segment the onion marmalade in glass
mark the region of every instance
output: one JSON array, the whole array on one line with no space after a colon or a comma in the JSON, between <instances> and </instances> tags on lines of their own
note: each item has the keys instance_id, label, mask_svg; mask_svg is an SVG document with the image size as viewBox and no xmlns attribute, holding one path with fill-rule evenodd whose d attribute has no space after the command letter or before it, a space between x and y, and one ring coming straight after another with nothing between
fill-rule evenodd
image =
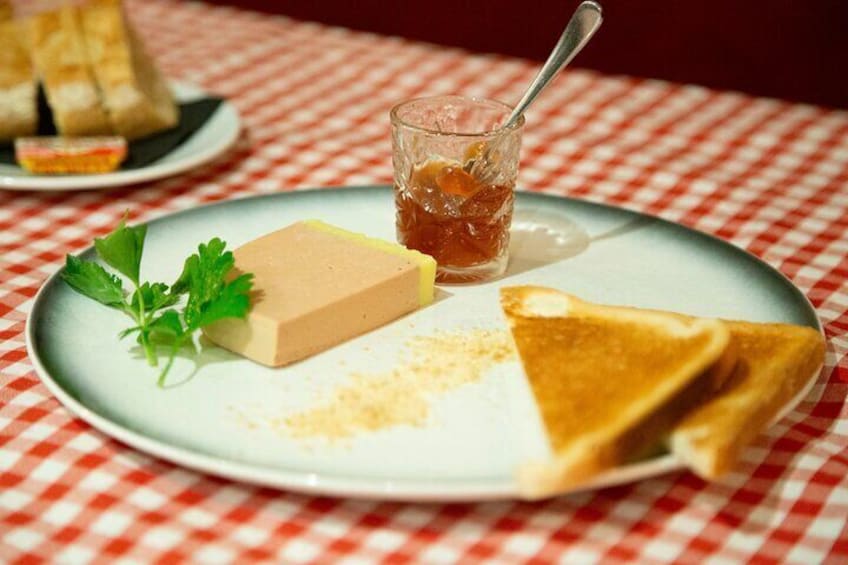
<instances>
[{"instance_id":1,"label":"onion marmalade in glass","mask_svg":"<svg viewBox=\"0 0 848 565\"><path fill-rule=\"evenodd\" d=\"M509 231L513 210L515 181L517 176L522 123L508 130L499 127L509 114L510 108L498 102L455 96L444 96L407 101L392 109L392 127L397 239L403 245L433 256L438 263L436 280L443 283L479 282L497 277L505 271L508 259ZM475 161L481 158L484 150L489 150L486 173L484 182L472 175Z\"/></svg>"}]
</instances>

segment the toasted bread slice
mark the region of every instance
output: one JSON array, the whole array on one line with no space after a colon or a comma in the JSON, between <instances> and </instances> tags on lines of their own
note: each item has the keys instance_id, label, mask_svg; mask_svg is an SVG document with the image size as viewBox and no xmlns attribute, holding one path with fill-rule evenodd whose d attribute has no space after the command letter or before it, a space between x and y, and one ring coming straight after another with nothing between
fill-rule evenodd
<instances>
[{"instance_id":1,"label":"toasted bread slice","mask_svg":"<svg viewBox=\"0 0 848 565\"><path fill-rule=\"evenodd\" d=\"M698 475L707 479L716 479L731 469L743 448L769 425L788 402L800 392L822 365L824 357L824 341L822 335L811 328L784 324L761 324L746 322L727 322L732 341L737 346L739 361L733 374L716 396L691 412L674 428L669 441L671 451Z\"/></svg>"},{"instance_id":2,"label":"toasted bread slice","mask_svg":"<svg viewBox=\"0 0 848 565\"><path fill-rule=\"evenodd\" d=\"M532 498L551 495L585 482L598 473L630 461L660 443L676 422L705 396L715 389L734 363L732 347L728 349L729 333L722 321L695 318L669 313L591 304L554 289L527 286L501 288L501 301L528 380L544 423L553 453L553 460L528 464L519 470L518 481L522 495Z\"/></svg>"},{"instance_id":3,"label":"toasted bread slice","mask_svg":"<svg viewBox=\"0 0 848 565\"><path fill-rule=\"evenodd\" d=\"M0 137L0 141L8 141L17 137L31 135L36 131L37 122L36 84L24 27L17 21L0 19ZM0 5L0 18L4 7Z\"/></svg>"},{"instance_id":4,"label":"toasted bread slice","mask_svg":"<svg viewBox=\"0 0 848 565\"><path fill-rule=\"evenodd\" d=\"M6 0L0 0L0 22L4 22L12 20L13 16L13 10L11 4Z\"/></svg>"},{"instance_id":5,"label":"toasted bread slice","mask_svg":"<svg viewBox=\"0 0 848 565\"><path fill-rule=\"evenodd\" d=\"M107 135L113 131L101 99L87 55L82 33L79 11L78 7L68 5L53 11L39 13L30 19L30 35L36 69L41 78L57 130L61 135L72 136Z\"/></svg>"},{"instance_id":6,"label":"toasted bread slice","mask_svg":"<svg viewBox=\"0 0 848 565\"><path fill-rule=\"evenodd\" d=\"M178 109L172 95L151 59L145 52L141 41L125 16L119 0L97 0L81 7L81 17L88 54L97 83L102 93L115 132L129 139L135 139L176 126L178 119Z\"/></svg>"}]
</instances>

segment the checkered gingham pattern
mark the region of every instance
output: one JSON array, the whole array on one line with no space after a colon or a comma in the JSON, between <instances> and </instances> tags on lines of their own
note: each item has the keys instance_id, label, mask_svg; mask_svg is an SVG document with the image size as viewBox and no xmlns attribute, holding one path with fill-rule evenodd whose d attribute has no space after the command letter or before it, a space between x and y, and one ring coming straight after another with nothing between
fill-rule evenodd
<instances>
[{"instance_id":1,"label":"checkered gingham pattern","mask_svg":"<svg viewBox=\"0 0 848 565\"><path fill-rule=\"evenodd\" d=\"M40 382L26 354L23 329L37 289L64 259L110 229L128 208L139 222L208 202L310 187L391 182L388 110L396 100L431 93L463 93L515 101L537 68L532 62L441 47L192 2L138 0L129 4L130 13L168 75L229 97L243 116L244 135L229 155L188 174L140 186L88 192L46 193L0 192L0 562L305 562L646 562L848 562L848 283L848 113L684 85L571 70L563 74L528 113L520 183L524 189L579 197L651 213L711 233L751 251L787 275L813 302L827 333L827 361L817 384L797 410L757 440L728 480L710 485L684 471L624 486L533 503L405 504L313 497L240 484L192 472L134 451L97 432L65 410ZM616 41L601 34L595 41Z\"/></svg>"}]
</instances>

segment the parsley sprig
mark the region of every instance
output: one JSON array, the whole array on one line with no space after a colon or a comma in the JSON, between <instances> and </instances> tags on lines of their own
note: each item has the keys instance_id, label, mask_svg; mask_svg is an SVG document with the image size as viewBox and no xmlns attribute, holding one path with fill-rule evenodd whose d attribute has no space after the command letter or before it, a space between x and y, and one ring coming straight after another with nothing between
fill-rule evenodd
<instances>
[{"instance_id":1,"label":"parsley sprig","mask_svg":"<svg viewBox=\"0 0 848 565\"><path fill-rule=\"evenodd\" d=\"M234 265L234 257L221 239L215 237L205 244L200 244L197 252L186 259L180 277L171 285L159 282L142 282L140 278L141 261L147 229L145 225L129 226L122 220L116 229L105 237L95 239L95 249L98 256L104 263L128 279L134 285L131 292L124 289L124 281L99 263L68 255L61 278L76 291L100 303L123 312L133 320L135 324L120 333L121 338L135 334L149 364L156 367L163 350L167 357L157 382L162 386L178 352L185 346L194 347L193 337L197 330L224 318L245 318L250 305L249 298L253 275L248 273L227 277ZM171 307L179 304L184 294L188 296L181 311Z\"/></svg>"}]
</instances>

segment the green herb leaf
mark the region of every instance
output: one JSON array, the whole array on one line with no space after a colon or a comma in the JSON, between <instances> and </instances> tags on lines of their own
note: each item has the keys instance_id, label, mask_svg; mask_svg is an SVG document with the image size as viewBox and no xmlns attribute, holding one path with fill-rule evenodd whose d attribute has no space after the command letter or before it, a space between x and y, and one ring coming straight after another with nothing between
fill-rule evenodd
<instances>
[{"instance_id":1,"label":"green herb leaf","mask_svg":"<svg viewBox=\"0 0 848 565\"><path fill-rule=\"evenodd\" d=\"M110 266L126 276L135 284L139 285L140 269L141 261L146 233L146 226L142 225L134 227L126 226L125 222L122 220L117 228L104 238L95 238L95 247L99 256Z\"/></svg>"},{"instance_id":2,"label":"green herb leaf","mask_svg":"<svg viewBox=\"0 0 848 565\"><path fill-rule=\"evenodd\" d=\"M183 270L175 282L170 286L170 294L177 296L183 295L189 291L190 281L190 272L196 263L196 255L192 255L184 261Z\"/></svg>"},{"instance_id":3,"label":"green herb leaf","mask_svg":"<svg viewBox=\"0 0 848 565\"><path fill-rule=\"evenodd\" d=\"M122 339L134 333L140 332L144 329L140 326L133 326L125 329L119 333L119 338ZM139 334L138 340L140 343L141 338Z\"/></svg>"},{"instance_id":4,"label":"green herb leaf","mask_svg":"<svg viewBox=\"0 0 848 565\"><path fill-rule=\"evenodd\" d=\"M185 333L180 317L177 311L173 310L167 310L148 324L148 332L151 342L161 345L179 346L182 341L191 334Z\"/></svg>"},{"instance_id":5,"label":"green herb leaf","mask_svg":"<svg viewBox=\"0 0 848 565\"><path fill-rule=\"evenodd\" d=\"M235 263L231 251L224 252L226 243L216 237L205 244L198 245L198 253L187 259L181 280L187 281L189 296L184 313L185 325L191 330L196 330L213 321L227 317L242 317L246 314L249 303L248 293L252 285L252 275L241 275L229 283L225 283L225 277Z\"/></svg>"},{"instance_id":6,"label":"green herb leaf","mask_svg":"<svg viewBox=\"0 0 848 565\"><path fill-rule=\"evenodd\" d=\"M180 348L187 344L195 348L191 338L191 332L185 333L179 314L174 310L167 310L152 321L148 327L148 336L149 342L156 345L167 346L169 350L168 357L164 367L161 371L156 383L160 387L164 386L165 380L169 371Z\"/></svg>"},{"instance_id":7,"label":"green herb leaf","mask_svg":"<svg viewBox=\"0 0 848 565\"><path fill-rule=\"evenodd\" d=\"M61 275L62 279L76 291L107 306L121 308L125 305L124 294L120 278L107 272L102 266L94 262L80 259L72 255L67 255L65 267Z\"/></svg>"},{"instance_id":8,"label":"green herb leaf","mask_svg":"<svg viewBox=\"0 0 848 565\"><path fill-rule=\"evenodd\" d=\"M245 318L250 306L249 292L252 286L252 274L242 274L235 279L223 285L217 295L202 306L200 316L197 322L198 327L204 327L218 320L231 317L236 318Z\"/></svg>"},{"instance_id":9,"label":"green herb leaf","mask_svg":"<svg viewBox=\"0 0 848 565\"><path fill-rule=\"evenodd\" d=\"M170 306L174 304L179 300L179 296L168 292L168 285L161 283L153 283L145 282L133 293L131 301L131 307L137 312L140 306L139 301L141 297L145 312L153 312L162 308Z\"/></svg>"}]
</instances>

